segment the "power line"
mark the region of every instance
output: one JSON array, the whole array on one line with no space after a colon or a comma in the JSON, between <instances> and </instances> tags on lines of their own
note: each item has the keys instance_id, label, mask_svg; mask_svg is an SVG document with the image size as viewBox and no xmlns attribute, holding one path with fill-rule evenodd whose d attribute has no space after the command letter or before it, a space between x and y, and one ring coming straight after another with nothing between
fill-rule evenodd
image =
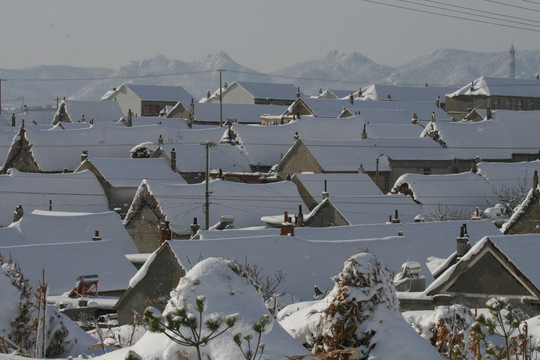
<instances>
[{"instance_id":1,"label":"power line","mask_svg":"<svg viewBox=\"0 0 540 360\"><path fill-rule=\"evenodd\" d=\"M494 3L505 6L514 8L518 8L529 11L540 12L540 10L536 9L529 8L516 5L512 5L507 3L502 2L493 0L485 0L485 1Z\"/></svg>"},{"instance_id":2,"label":"power line","mask_svg":"<svg viewBox=\"0 0 540 360\"><path fill-rule=\"evenodd\" d=\"M491 22L478 19L473 19L466 17L441 13L437 12L408 7L400 5L383 3L378 1L372 0L363 0L363 1L379 5L401 9L433 15L451 18L469 21L477 23L481 23L498 26L536 32L540 32L539 30L517 26L510 25ZM485 0L488 1L493 1L491 0Z\"/></svg>"}]
</instances>

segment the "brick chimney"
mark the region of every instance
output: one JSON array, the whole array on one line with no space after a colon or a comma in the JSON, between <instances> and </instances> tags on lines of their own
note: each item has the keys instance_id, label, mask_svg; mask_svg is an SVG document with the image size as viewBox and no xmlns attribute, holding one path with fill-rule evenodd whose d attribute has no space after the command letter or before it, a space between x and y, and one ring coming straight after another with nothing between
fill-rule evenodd
<instances>
[{"instance_id":1,"label":"brick chimney","mask_svg":"<svg viewBox=\"0 0 540 360\"><path fill-rule=\"evenodd\" d=\"M360 166L358 170L359 175L360 174L363 174L364 172L363 164L360 164Z\"/></svg>"},{"instance_id":2,"label":"brick chimney","mask_svg":"<svg viewBox=\"0 0 540 360\"><path fill-rule=\"evenodd\" d=\"M366 124L363 125L363 130L361 134L361 139L363 140L367 139Z\"/></svg>"},{"instance_id":3,"label":"brick chimney","mask_svg":"<svg viewBox=\"0 0 540 360\"><path fill-rule=\"evenodd\" d=\"M132 120L133 114L130 108L128 111L128 117L127 122L129 127L133 126L132 125Z\"/></svg>"},{"instance_id":4,"label":"brick chimney","mask_svg":"<svg viewBox=\"0 0 540 360\"><path fill-rule=\"evenodd\" d=\"M92 241L99 241L103 239L101 238L98 230L96 230L94 236L92 237Z\"/></svg>"},{"instance_id":5,"label":"brick chimney","mask_svg":"<svg viewBox=\"0 0 540 360\"><path fill-rule=\"evenodd\" d=\"M349 101L352 105L354 102L354 97L352 92L349 97Z\"/></svg>"},{"instance_id":6,"label":"brick chimney","mask_svg":"<svg viewBox=\"0 0 540 360\"><path fill-rule=\"evenodd\" d=\"M486 119L489 120L492 118L491 109L492 108L488 107L486 109Z\"/></svg>"},{"instance_id":7,"label":"brick chimney","mask_svg":"<svg viewBox=\"0 0 540 360\"><path fill-rule=\"evenodd\" d=\"M301 94L300 87L298 87L297 89L297 93L296 96L298 100L301 96Z\"/></svg>"},{"instance_id":8,"label":"brick chimney","mask_svg":"<svg viewBox=\"0 0 540 360\"><path fill-rule=\"evenodd\" d=\"M458 258L462 257L469 251L471 247L469 241L469 236L467 233L466 228L466 224L464 224L464 225L460 227L460 235L456 240L456 254Z\"/></svg>"},{"instance_id":9,"label":"brick chimney","mask_svg":"<svg viewBox=\"0 0 540 360\"><path fill-rule=\"evenodd\" d=\"M14 127L16 126L16 118L14 113L13 112L11 119L11 126Z\"/></svg>"},{"instance_id":10,"label":"brick chimney","mask_svg":"<svg viewBox=\"0 0 540 360\"><path fill-rule=\"evenodd\" d=\"M287 212L284 212L284 221L281 225L281 231L280 235L283 236L294 236L294 225L291 221L291 218L289 217Z\"/></svg>"},{"instance_id":11,"label":"brick chimney","mask_svg":"<svg viewBox=\"0 0 540 360\"><path fill-rule=\"evenodd\" d=\"M396 208L395 213L395 218L390 222L395 223L400 223L400 221L398 215L398 211Z\"/></svg>"},{"instance_id":12,"label":"brick chimney","mask_svg":"<svg viewBox=\"0 0 540 360\"><path fill-rule=\"evenodd\" d=\"M358 98L361 98L363 95L362 89L360 88L358 92Z\"/></svg>"},{"instance_id":13,"label":"brick chimney","mask_svg":"<svg viewBox=\"0 0 540 360\"><path fill-rule=\"evenodd\" d=\"M160 246L163 245L164 242L168 240L171 240L171 232L169 224L169 221L166 221L161 223L161 233Z\"/></svg>"},{"instance_id":14,"label":"brick chimney","mask_svg":"<svg viewBox=\"0 0 540 360\"><path fill-rule=\"evenodd\" d=\"M88 152L87 150L83 150L81 156L81 163L88 159Z\"/></svg>"},{"instance_id":15,"label":"brick chimney","mask_svg":"<svg viewBox=\"0 0 540 360\"><path fill-rule=\"evenodd\" d=\"M418 117L416 113L414 113L413 116L411 123L413 124L417 124L418 122Z\"/></svg>"}]
</instances>

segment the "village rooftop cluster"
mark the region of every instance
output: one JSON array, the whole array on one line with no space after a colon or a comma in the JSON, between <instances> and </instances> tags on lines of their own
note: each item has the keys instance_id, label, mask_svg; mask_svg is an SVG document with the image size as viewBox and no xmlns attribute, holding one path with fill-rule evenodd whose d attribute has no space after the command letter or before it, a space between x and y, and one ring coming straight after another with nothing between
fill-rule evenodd
<instances>
[{"instance_id":1,"label":"village rooftop cluster","mask_svg":"<svg viewBox=\"0 0 540 360\"><path fill-rule=\"evenodd\" d=\"M443 305L484 309L491 298L502 298L532 316L540 315L540 212L538 174L540 167L540 80L481 77L459 87L373 85L348 90L320 89L318 95L308 97L296 85L236 81L209 92L203 99L196 99L180 86L121 84L94 101L62 100L54 111L20 111L0 114L0 251L4 271L0 273L0 358L13 359L26 354L9 332L16 315L20 294L6 279L14 262L34 289L46 283L48 310L84 328L128 326L136 321L144 329L143 315L149 305L158 313L171 311L182 301L207 303L208 309L223 316L239 313L243 333L264 314L273 318L261 335L266 344L263 358L276 359L310 354L308 330L316 322L309 314L322 311L338 290L336 276L355 266L368 272L378 265L386 268L380 279L386 311L378 306L366 326L374 326L372 357L382 359L404 350L411 359L437 359L440 354L411 327ZM105 359L139 358L177 358L177 353L194 355L193 348L177 344L163 334L142 331L129 346L119 340L114 344L86 334L80 327L68 325L70 343L56 357L100 355ZM231 336L208 345L204 352L214 359L234 359L241 355ZM260 284L246 283L249 272L276 286L262 301Z\"/></svg>"}]
</instances>

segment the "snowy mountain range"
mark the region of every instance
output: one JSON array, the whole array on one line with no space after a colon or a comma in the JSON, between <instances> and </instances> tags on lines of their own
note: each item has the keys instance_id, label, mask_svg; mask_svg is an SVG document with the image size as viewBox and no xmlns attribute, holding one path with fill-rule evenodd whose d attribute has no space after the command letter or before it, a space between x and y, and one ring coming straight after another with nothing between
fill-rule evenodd
<instances>
[{"instance_id":1,"label":"snowy mountain range","mask_svg":"<svg viewBox=\"0 0 540 360\"><path fill-rule=\"evenodd\" d=\"M230 83L236 80L266 82L293 83L301 88L304 94L314 94L319 88L328 89L348 89L353 90L373 83L405 85L422 84L461 86L480 76L509 77L509 52L485 53L448 49L443 49L396 67L381 65L356 52L348 54L336 51L329 52L325 57L296 64L270 74L261 73L237 63L224 52L209 55L197 61L189 62L167 58L161 55L141 61L133 61L117 70L104 68L97 68L62 66L39 66L22 69L0 69L0 79L2 79L2 108L12 108L21 107L23 103L29 106L55 106L56 99L99 100L105 92L126 82L156 85L180 85L193 95L196 101L219 87L219 73L218 69L222 69L222 82ZM517 51L516 56L516 78L533 79L540 71L540 51Z\"/></svg>"}]
</instances>

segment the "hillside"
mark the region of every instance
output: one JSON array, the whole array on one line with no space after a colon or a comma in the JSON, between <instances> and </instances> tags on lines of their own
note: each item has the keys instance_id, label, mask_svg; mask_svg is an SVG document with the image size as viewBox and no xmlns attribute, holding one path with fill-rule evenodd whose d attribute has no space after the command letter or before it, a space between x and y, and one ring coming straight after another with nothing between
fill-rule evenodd
<instances>
[{"instance_id":1,"label":"hillside","mask_svg":"<svg viewBox=\"0 0 540 360\"><path fill-rule=\"evenodd\" d=\"M509 72L508 52L492 53L485 53L448 49L442 49L395 68L378 64L356 52L348 54L333 51L321 58L296 64L270 74L264 74L237 63L224 52L209 55L197 61L189 62L158 56L140 61L133 61L117 70L102 68L92 68L61 66L39 66L22 69L0 69L0 79L4 79L2 83L2 107L11 111L25 103L30 106L55 106L56 98L68 98L80 100L98 100L107 90L126 82L156 85L181 85L198 100L209 91L214 91L219 85L219 69L223 69L222 76L223 83L230 83L236 80L268 82L293 83L301 88L305 94L314 94L319 88L342 89L355 89L372 83L385 84L405 84L462 85L481 76L507 77ZM540 51L517 51L516 56L516 77L533 79L540 70Z\"/></svg>"}]
</instances>

